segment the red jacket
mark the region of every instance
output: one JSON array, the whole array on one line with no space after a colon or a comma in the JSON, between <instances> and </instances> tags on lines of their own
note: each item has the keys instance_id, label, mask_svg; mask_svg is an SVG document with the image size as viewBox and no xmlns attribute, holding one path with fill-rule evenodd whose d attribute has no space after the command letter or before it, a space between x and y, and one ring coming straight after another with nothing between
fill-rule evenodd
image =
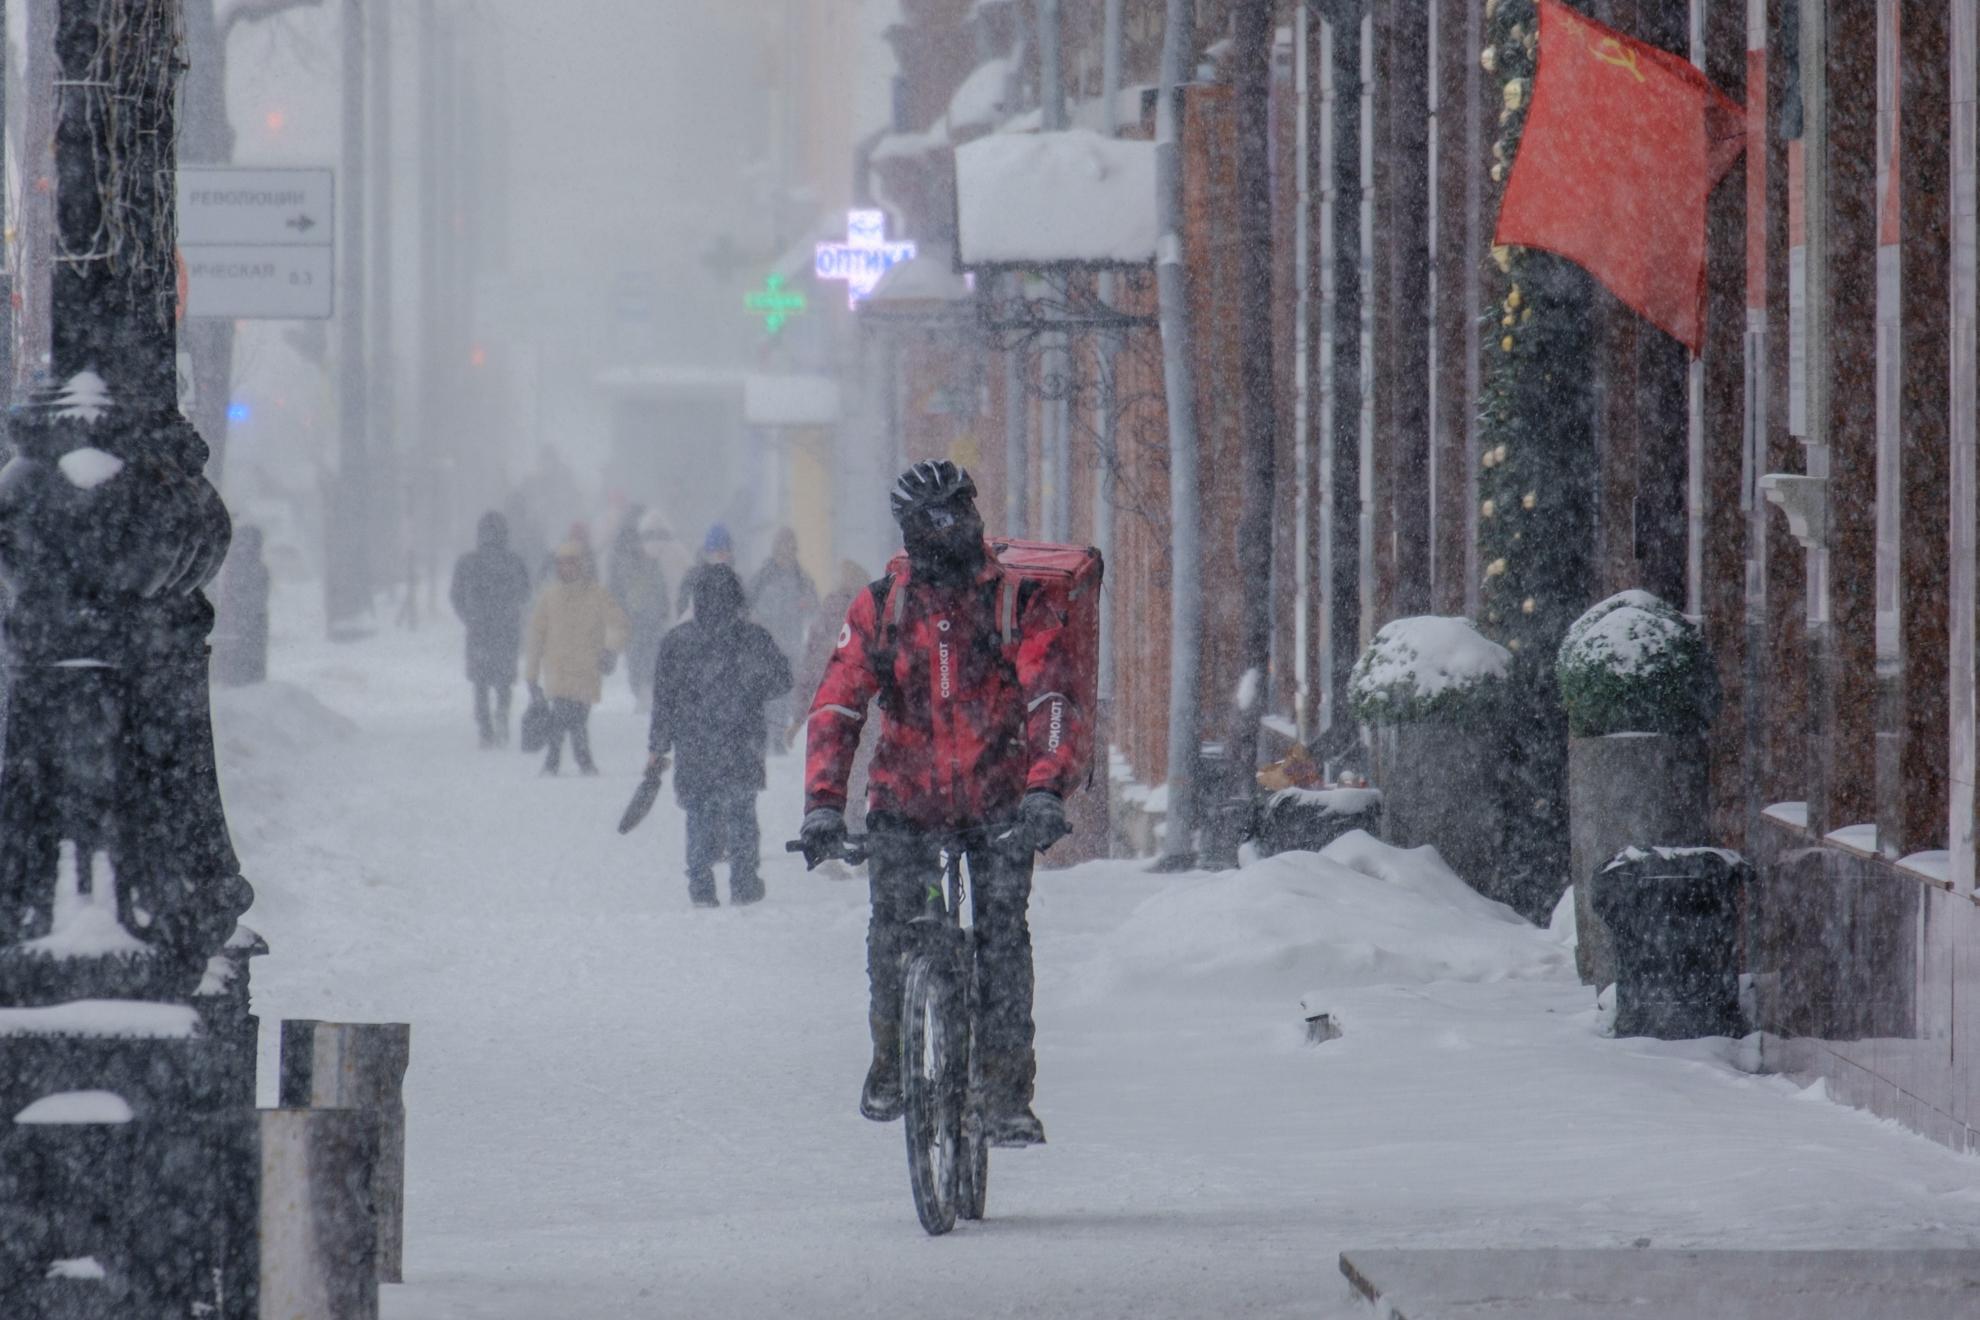
<instances>
[{"instance_id":1,"label":"red jacket","mask_svg":"<svg viewBox=\"0 0 1980 1320\"><path fill-rule=\"evenodd\" d=\"M1086 764L1091 718L1067 694L1074 690L1065 645L1066 619L1044 592L1030 589L988 557L984 571L967 587L935 587L901 576L855 596L811 707L808 723L807 810L845 807L847 782L872 699L879 698L881 725L870 778L869 813L892 813L926 829L952 829L1013 819L1024 792L1038 788L1066 795Z\"/></svg>"}]
</instances>

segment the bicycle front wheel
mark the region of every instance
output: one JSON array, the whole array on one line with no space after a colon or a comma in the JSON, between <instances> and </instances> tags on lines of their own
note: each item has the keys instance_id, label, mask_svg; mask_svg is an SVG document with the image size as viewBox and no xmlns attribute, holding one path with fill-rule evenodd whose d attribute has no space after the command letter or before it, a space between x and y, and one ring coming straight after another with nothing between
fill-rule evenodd
<instances>
[{"instance_id":1,"label":"bicycle front wheel","mask_svg":"<svg viewBox=\"0 0 1980 1320\"><path fill-rule=\"evenodd\" d=\"M959 1162L959 1212L965 1220L981 1220L984 1216L987 1199L987 1166L989 1145L980 1114L974 1114L965 1120Z\"/></svg>"},{"instance_id":2,"label":"bicycle front wheel","mask_svg":"<svg viewBox=\"0 0 1980 1320\"><path fill-rule=\"evenodd\" d=\"M955 983L939 960L925 955L914 959L908 969L903 990L902 1071L905 1133L912 1191L919 1221L930 1235L941 1235L953 1229L958 1209L964 1054L958 1026L961 1004Z\"/></svg>"}]
</instances>

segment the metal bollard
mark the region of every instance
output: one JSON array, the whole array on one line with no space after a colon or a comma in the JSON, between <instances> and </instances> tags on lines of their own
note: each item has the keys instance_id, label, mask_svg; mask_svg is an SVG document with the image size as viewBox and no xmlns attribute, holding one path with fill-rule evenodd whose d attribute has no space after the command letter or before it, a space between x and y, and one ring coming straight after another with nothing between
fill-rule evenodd
<instances>
[{"instance_id":1,"label":"metal bollard","mask_svg":"<svg viewBox=\"0 0 1980 1320\"><path fill-rule=\"evenodd\" d=\"M260 1111L261 1158L259 1211L260 1287L258 1314L264 1320L377 1320L379 1283L375 1257L379 1237L371 1193L377 1150L375 1119L357 1110L282 1109Z\"/></svg>"},{"instance_id":2,"label":"metal bollard","mask_svg":"<svg viewBox=\"0 0 1980 1320\"><path fill-rule=\"evenodd\" d=\"M409 1061L410 1031L409 1024L349 1024L307 1020L284 1020L281 1025L279 1102L286 1109L354 1109L371 1116L377 1127L377 1151L371 1189L377 1212L377 1277L381 1282L403 1282L403 1218L406 1118L402 1084Z\"/></svg>"}]
</instances>

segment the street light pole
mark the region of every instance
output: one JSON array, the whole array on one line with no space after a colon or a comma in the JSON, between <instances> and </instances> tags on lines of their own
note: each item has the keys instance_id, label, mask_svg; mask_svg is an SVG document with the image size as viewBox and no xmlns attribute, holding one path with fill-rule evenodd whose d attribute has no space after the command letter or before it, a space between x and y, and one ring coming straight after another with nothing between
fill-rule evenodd
<instances>
[{"instance_id":1,"label":"street light pole","mask_svg":"<svg viewBox=\"0 0 1980 1320\"><path fill-rule=\"evenodd\" d=\"M371 408L367 386L367 362L365 258L366 237L365 160L366 60L365 17L360 0L345 0L341 6L342 70L340 205L342 210L337 317L340 330L337 372L340 447L325 520L325 620L332 637L363 620L372 609L374 533L372 510L373 475L369 451Z\"/></svg>"},{"instance_id":2,"label":"street light pole","mask_svg":"<svg viewBox=\"0 0 1980 1320\"><path fill-rule=\"evenodd\" d=\"M32 1302L75 1224L99 1223L107 1273L138 1289L131 1301L150 1314L242 1314L225 1300L252 1286L252 1229L239 1223L241 1180L252 1180L253 1043L245 960L261 946L236 924L253 899L233 852L216 779L206 668L212 609L200 591L216 573L230 538L229 517L203 471L208 449L176 404L175 95L181 34L178 0L61 0L54 32L55 84L51 383L13 411L10 433L19 455L0 475L0 566L15 597L4 628L9 703L0 762L0 1001L18 1021L0 1044L0 1111L11 1115L51 1096L108 1092L126 1112L55 1131L17 1124L0 1136L0 1296ZM75 1035L62 1006L93 1000L91 1035Z\"/></svg>"}]
</instances>

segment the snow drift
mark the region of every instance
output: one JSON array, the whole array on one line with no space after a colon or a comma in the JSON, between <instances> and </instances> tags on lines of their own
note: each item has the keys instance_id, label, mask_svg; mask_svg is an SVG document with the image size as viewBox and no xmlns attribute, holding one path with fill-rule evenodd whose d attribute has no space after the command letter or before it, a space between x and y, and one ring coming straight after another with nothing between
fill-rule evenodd
<instances>
[{"instance_id":1,"label":"snow drift","mask_svg":"<svg viewBox=\"0 0 1980 1320\"><path fill-rule=\"evenodd\" d=\"M1429 847L1402 850L1354 830L1318 853L1287 853L1236 871L1187 880L1143 900L1102 943L1101 972L1110 984L1295 997L1310 988L1534 978L1556 973L1566 966L1567 953L1558 940L1528 924L1509 908L1473 892Z\"/></svg>"}]
</instances>

